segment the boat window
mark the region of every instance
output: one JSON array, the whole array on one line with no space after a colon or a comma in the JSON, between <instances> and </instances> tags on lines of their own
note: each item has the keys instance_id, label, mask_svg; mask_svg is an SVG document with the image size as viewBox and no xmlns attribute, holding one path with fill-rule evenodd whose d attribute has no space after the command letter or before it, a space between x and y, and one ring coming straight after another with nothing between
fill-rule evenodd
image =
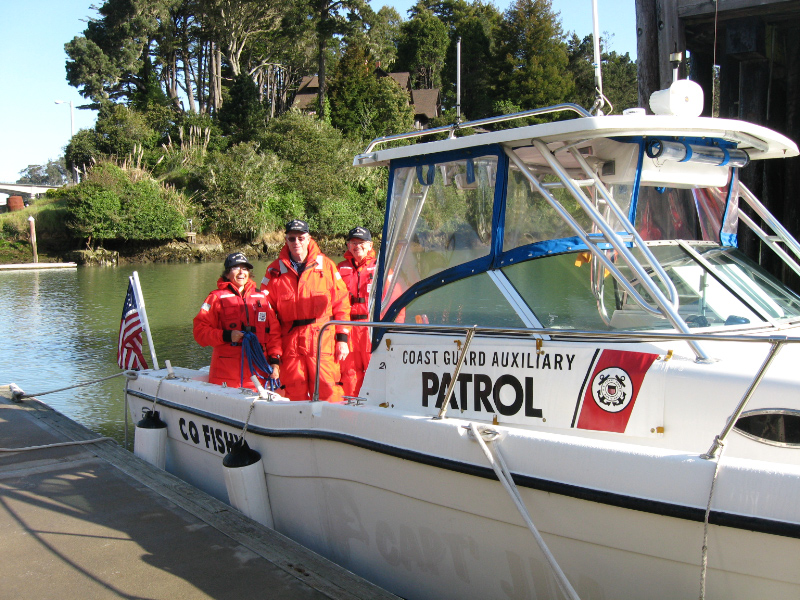
<instances>
[{"instance_id":1,"label":"boat window","mask_svg":"<svg viewBox=\"0 0 800 600\"><path fill-rule=\"evenodd\" d=\"M754 440L771 445L795 447L800 447L800 412L793 410L788 410L772 409L774 410L749 411L743 414L736 422L735 429Z\"/></svg>"},{"instance_id":2,"label":"boat window","mask_svg":"<svg viewBox=\"0 0 800 600\"><path fill-rule=\"evenodd\" d=\"M442 271L488 255L491 249L493 212L498 158L493 155L395 169L393 173L391 205L388 224L386 273L383 284L384 298L397 298L397 289L405 291L417 283ZM381 317L386 311L390 302L384 301L381 307Z\"/></svg>"},{"instance_id":3,"label":"boat window","mask_svg":"<svg viewBox=\"0 0 800 600\"><path fill-rule=\"evenodd\" d=\"M534 189L529 181L513 164L509 170L505 214L505 226L502 250L506 251L535 242L571 237L576 234L570 226L538 191ZM586 231L590 231L591 221L568 191L563 188L551 188L550 192L578 222ZM539 175L541 183L554 183L559 181L557 176L550 174ZM583 187L584 193L591 196L591 191Z\"/></svg>"},{"instance_id":4,"label":"boat window","mask_svg":"<svg viewBox=\"0 0 800 600\"><path fill-rule=\"evenodd\" d=\"M636 220L636 229L644 240L656 240L673 239L694 240L702 239L701 230L698 221L694 197L691 189L683 189L642 186L639 192Z\"/></svg>"},{"instance_id":5,"label":"boat window","mask_svg":"<svg viewBox=\"0 0 800 600\"><path fill-rule=\"evenodd\" d=\"M678 290L679 302L678 312L691 328L765 325L767 319L800 319L800 298L736 249L698 242L692 246L710 263L712 270L708 271L677 245L661 243L649 247ZM598 330L634 330L669 329L673 326L666 318L647 312L608 274L594 287L591 280L592 256L587 252L573 252L552 256L542 257L502 268L503 271L544 327ZM643 287L639 285L627 266L619 261L617 265L623 275L631 280L645 299L651 300ZM632 248L633 255L642 261L641 251Z\"/></svg>"},{"instance_id":6,"label":"boat window","mask_svg":"<svg viewBox=\"0 0 800 600\"><path fill-rule=\"evenodd\" d=\"M717 243L730 244L735 238L738 215L738 179L736 170L732 169L728 185L721 187L671 188L644 186L640 188L637 206L636 228L644 240L659 240L674 239L711 241ZM734 185L735 189L731 197L731 206L727 205L730 185Z\"/></svg>"},{"instance_id":7,"label":"boat window","mask_svg":"<svg viewBox=\"0 0 800 600\"><path fill-rule=\"evenodd\" d=\"M697 246L696 250L730 281L735 284L746 302L758 307L773 319L794 319L800 316L800 297L795 293L753 261L737 250L730 248L720 248L716 246Z\"/></svg>"},{"instance_id":8,"label":"boat window","mask_svg":"<svg viewBox=\"0 0 800 600\"><path fill-rule=\"evenodd\" d=\"M525 327L523 322L487 274L483 273L441 286L412 301L406 308L406 322L471 326L475 324L490 327Z\"/></svg>"}]
</instances>

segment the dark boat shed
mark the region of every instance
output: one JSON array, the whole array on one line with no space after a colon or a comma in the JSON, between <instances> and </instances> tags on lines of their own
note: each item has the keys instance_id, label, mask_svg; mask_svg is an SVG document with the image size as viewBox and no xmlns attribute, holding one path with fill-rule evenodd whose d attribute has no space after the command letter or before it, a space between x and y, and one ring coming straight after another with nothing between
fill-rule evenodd
<instances>
[{"instance_id":1,"label":"dark boat shed","mask_svg":"<svg viewBox=\"0 0 800 600\"><path fill-rule=\"evenodd\" d=\"M705 94L704 115L747 120L774 129L800 144L800 0L636 0L637 47L640 106L647 106L651 92L667 87L672 82L673 70L669 60L671 53L682 52L689 59L682 65L681 77L689 76L703 87ZM796 238L800 239L800 157L784 160L756 161L741 171L741 179ZM800 279L767 250L761 263L800 293ZM761 260L761 242L753 235L740 229L740 247L754 259ZM718 73L718 106L714 105L714 72Z\"/></svg>"}]
</instances>

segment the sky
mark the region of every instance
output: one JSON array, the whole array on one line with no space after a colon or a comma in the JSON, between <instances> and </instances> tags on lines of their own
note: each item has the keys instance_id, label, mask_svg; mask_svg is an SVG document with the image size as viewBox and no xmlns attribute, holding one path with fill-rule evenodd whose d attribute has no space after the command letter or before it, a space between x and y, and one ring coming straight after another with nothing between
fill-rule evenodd
<instances>
[{"instance_id":1,"label":"sky","mask_svg":"<svg viewBox=\"0 0 800 600\"><path fill-rule=\"evenodd\" d=\"M101 0L0 0L0 143L0 182L15 182L19 177L19 172L32 164L42 164L61 155L71 136L70 109L68 102L73 101L75 131L93 126L97 114L93 111L77 109L87 101L66 81L64 44L84 31L87 17L97 15L89 6L101 4ZM599 0L599 32L612 34L609 49L621 54L628 52L634 59L636 52L635 16L635 0ZM581 38L592 33L592 0L551 0L554 11L559 12L564 32L576 32ZM376 10L385 4L392 4L404 19L415 0L372 0L371 4ZM508 8L509 0L494 0L500 10ZM65 104L54 104L61 99Z\"/></svg>"}]
</instances>

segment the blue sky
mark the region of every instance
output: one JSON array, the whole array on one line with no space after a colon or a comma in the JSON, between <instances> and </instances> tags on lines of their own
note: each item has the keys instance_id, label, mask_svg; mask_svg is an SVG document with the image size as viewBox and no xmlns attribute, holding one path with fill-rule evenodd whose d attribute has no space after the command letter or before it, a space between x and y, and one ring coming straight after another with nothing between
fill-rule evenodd
<instances>
[{"instance_id":1,"label":"blue sky","mask_svg":"<svg viewBox=\"0 0 800 600\"><path fill-rule=\"evenodd\" d=\"M31 164L42 164L59 156L70 139L70 109L67 104L55 105L56 100L72 101L75 107L86 102L66 81L64 44L85 30L87 17L96 14L89 8L93 4L101 4L101 0L0 0L0 141L0 182L14 182L19 176L19 171ZM635 56L636 45L634 0L599 0L599 31L613 34L610 49ZM591 0L552 0L553 9L560 13L563 30L576 32L582 37L592 33ZM94 112L74 108L75 131L93 126L95 117ZM408 8L416 2L409 0L391 2L372 0L373 9L389 3L406 19ZM503 10L509 5L509 0L501 0L496 4Z\"/></svg>"}]
</instances>

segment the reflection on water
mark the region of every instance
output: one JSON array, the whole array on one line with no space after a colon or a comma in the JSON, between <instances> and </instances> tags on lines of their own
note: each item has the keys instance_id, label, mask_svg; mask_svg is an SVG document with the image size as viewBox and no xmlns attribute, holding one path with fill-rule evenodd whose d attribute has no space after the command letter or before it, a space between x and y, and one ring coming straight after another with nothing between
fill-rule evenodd
<instances>
[{"instance_id":1,"label":"reflection on water","mask_svg":"<svg viewBox=\"0 0 800 600\"><path fill-rule=\"evenodd\" d=\"M210 363L211 349L197 346L192 337L192 320L208 293L214 288L222 269L219 263L141 265L124 267L83 267L76 270L40 271L13 271L0 273L0 384L16 383L27 393L36 393L60 388L118 373L116 358L118 333L128 276L138 270L160 367L167 358L174 366L199 367ZM49 405L93 430L121 441L124 437L123 378L116 378L109 381L40 397ZM268 261L254 263L254 278L258 283L265 272ZM145 357L151 362L145 337Z\"/></svg>"}]
</instances>

